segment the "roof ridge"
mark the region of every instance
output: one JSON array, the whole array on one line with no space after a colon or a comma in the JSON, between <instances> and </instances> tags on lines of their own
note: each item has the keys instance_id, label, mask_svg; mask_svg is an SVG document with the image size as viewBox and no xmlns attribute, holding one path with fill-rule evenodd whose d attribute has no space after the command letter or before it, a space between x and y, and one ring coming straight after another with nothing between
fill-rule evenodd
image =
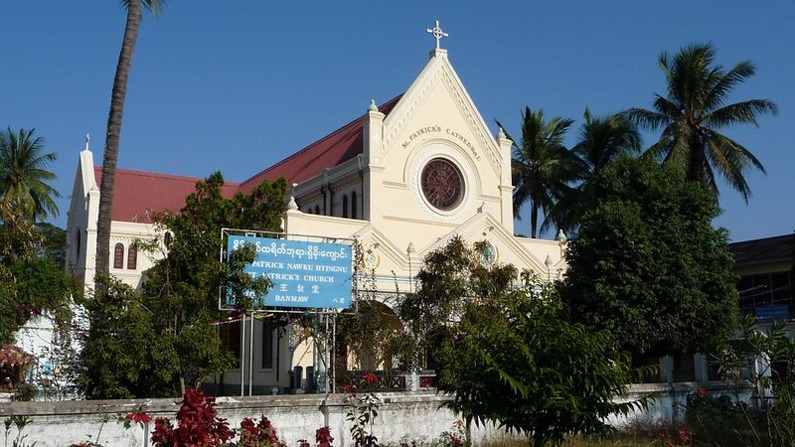
<instances>
[{"instance_id":1,"label":"roof ridge","mask_svg":"<svg viewBox=\"0 0 795 447\"><path fill-rule=\"evenodd\" d=\"M206 180L205 178L199 177L195 177L173 174L149 171L143 171L131 169L117 168L116 173L121 173L135 175L145 177L152 177L175 180L193 181L194 182ZM240 183L224 181L224 186L239 186ZM101 173L102 171L102 166L98 166L94 166L95 171Z\"/></svg>"},{"instance_id":2,"label":"roof ridge","mask_svg":"<svg viewBox=\"0 0 795 447\"><path fill-rule=\"evenodd\" d=\"M353 126L359 124L364 115L363 113L349 122L317 140L304 147L298 151L258 172L245 180L238 184L242 186L256 179L265 173L288 162L293 159L310 150ZM379 108L386 107L395 103L403 96L403 92L380 105ZM386 112L392 111L391 109Z\"/></svg>"}]
</instances>

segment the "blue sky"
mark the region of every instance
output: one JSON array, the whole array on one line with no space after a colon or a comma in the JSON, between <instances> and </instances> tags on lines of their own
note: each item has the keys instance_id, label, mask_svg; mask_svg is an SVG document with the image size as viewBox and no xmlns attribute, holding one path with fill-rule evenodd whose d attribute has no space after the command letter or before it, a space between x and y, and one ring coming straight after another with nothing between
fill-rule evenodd
<instances>
[{"instance_id":1,"label":"blue sky","mask_svg":"<svg viewBox=\"0 0 795 447\"><path fill-rule=\"evenodd\" d=\"M523 106L576 119L579 126L585 106L600 115L635 106L650 108L654 93L664 93L664 80L655 62L662 50L673 52L690 43L713 42L719 63L728 66L747 58L756 64L758 74L732 94L731 101L766 97L779 103L780 115L762 117L759 127L737 127L724 131L758 155L768 174L748 173L752 194L748 204L726 185L721 184L723 213L715 223L729 229L733 241L790 233L795 229L795 153L791 148L795 137L795 63L791 49L795 41L795 1L781 0L761 2L704 0L636 1L405 1L395 2L307 1L299 2L170 0L160 18L145 17L134 60L124 117L119 167L201 177L219 169L229 181L240 182L365 112L371 98L381 103L404 91L423 67L435 42L425 31L437 18L450 37L442 41L451 61L487 123L494 129L496 117L516 135ZM96 162L100 164L113 76L126 16L117 1L30 0L3 4L3 23L0 27L0 127L31 128L46 139L47 149L58 154L56 187L65 196L59 202L62 214L52 222L64 227L78 155L89 132ZM529 218L517 224L517 232L529 233ZM569 144L576 140L576 131L569 133ZM649 145L657 135L647 135Z\"/></svg>"}]
</instances>

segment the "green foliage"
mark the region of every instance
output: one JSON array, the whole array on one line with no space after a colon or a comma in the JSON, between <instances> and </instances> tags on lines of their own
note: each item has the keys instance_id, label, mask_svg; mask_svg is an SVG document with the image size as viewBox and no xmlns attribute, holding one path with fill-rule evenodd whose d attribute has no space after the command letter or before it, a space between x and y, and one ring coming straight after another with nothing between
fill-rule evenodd
<instances>
[{"instance_id":1,"label":"green foliage","mask_svg":"<svg viewBox=\"0 0 795 447\"><path fill-rule=\"evenodd\" d=\"M435 347L433 341L459 320L468 303L479 302L504 292L509 288L517 274L516 268L510 265L487 266L482 263L477 252L479 244L471 248L462 238L456 236L444 247L429 254L426 258L417 275L419 287L416 293L406 295L396 304L397 312L413 337L416 353L427 352L433 357Z\"/></svg>"},{"instance_id":2,"label":"green foliage","mask_svg":"<svg viewBox=\"0 0 795 447\"><path fill-rule=\"evenodd\" d=\"M58 209L54 199L61 196L48 182L56 179L56 175L47 170L48 166L57 159L57 155L53 153L44 153L44 140L40 137L34 137L34 129L29 130L21 129L16 133L9 128L5 131L0 133L0 196L13 201L18 208L18 212L31 219L41 219L51 215L58 215Z\"/></svg>"},{"instance_id":3,"label":"green foliage","mask_svg":"<svg viewBox=\"0 0 795 447\"><path fill-rule=\"evenodd\" d=\"M579 170L577 157L565 148L563 141L566 132L574 121L557 116L546 122L542 109L534 112L527 106L522 114L522 134L521 141L508 136L514 143L512 162L512 174L514 189L513 197L514 215L517 219L521 218L519 211L528 202L531 210L531 237L537 237L539 211L548 212L552 207L569 188L567 183L576 179ZM498 120L498 127L505 128Z\"/></svg>"},{"instance_id":4,"label":"green foliage","mask_svg":"<svg viewBox=\"0 0 795 447\"><path fill-rule=\"evenodd\" d=\"M57 325L61 326L69 320L71 313L69 307L70 299L76 292L74 280L64 273L62 267L58 265L51 259L34 257L25 259L17 259L10 265L6 266L0 265L0 274L3 278L0 282L0 344L12 342L17 331L32 317L46 312L53 317Z\"/></svg>"},{"instance_id":5,"label":"green foliage","mask_svg":"<svg viewBox=\"0 0 795 447\"><path fill-rule=\"evenodd\" d=\"M146 275L142 292L135 292L112 282L106 296L101 294L89 301L92 326L91 332L83 356L84 372L81 382L88 398L130 397L156 397L181 395L186 386L199 387L207 378L222 372L234 363L230 353L223 351L214 322L226 317L218 309L219 291L230 289L237 301L239 310L250 311L252 304L250 295L264 293L270 285L267 278L253 279L242 271L245 264L255 257L251 246L235 250L226 264L219 259L219 248L225 246L221 228L236 228L280 231L280 215L285 211L284 196L287 188L284 179L274 183L265 182L246 195L238 193L230 200L222 196L223 177L216 172L204 181L197 183L195 192L186 197L186 206L177 214L168 213L156 216L165 239L149 244L141 244L143 249L155 250L165 248L166 253Z\"/></svg>"},{"instance_id":6,"label":"green foliage","mask_svg":"<svg viewBox=\"0 0 795 447\"><path fill-rule=\"evenodd\" d=\"M757 418L746 405L739 407L751 428L753 445L766 445L778 447L791 446L795 443L795 339L790 338L786 325L780 321L761 327L755 324L753 316L747 315L741 321L739 335L736 339L728 340L719 346L715 358L722 376L732 385L734 390L739 393L746 384L741 375L745 371L753 391L752 402L763 414Z\"/></svg>"},{"instance_id":7,"label":"green foliage","mask_svg":"<svg viewBox=\"0 0 795 447\"><path fill-rule=\"evenodd\" d=\"M11 439L11 447L35 447L36 443L37 442L29 443L25 441L28 436L28 434L24 432L27 426L31 423L31 419L27 416L12 415L4 420L5 433L4 434L4 446L8 446L9 439ZM16 437L10 438L12 427L16 429Z\"/></svg>"},{"instance_id":8,"label":"green foliage","mask_svg":"<svg viewBox=\"0 0 795 447\"><path fill-rule=\"evenodd\" d=\"M106 294L86 300L85 304L89 313L90 335L86 340L81 355L82 370L78 381L87 398L125 398L176 395L178 391L177 379L180 373L179 354L175 345L175 335L152 323L155 310L147 307L147 300L128 286L103 274L99 280L105 282Z\"/></svg>"},{"instance_id":9,"label":"green foliage","mask_svg":"<svg viewBox=\"0 0 795 447\"><path fill-rule=\"evenodd\" d=\"M0 199L0 345L13 342L16 332L33 316L49 311L60 325L69 318L68 302L71 296L76 292L74 280L63 272L63 268L42 249L43 235L33 223L32 216L25 213L23 208L16 206L17 199L9 195L3 195Z\"/></svg>"},{"instance_id":10,"label":"green foliage","mask_svg":"<svg viewBox=\"0 0 795 447\"><path fill-rule=\"evenodd\" d=\"M660 140L649 149L649 155L663 157L665 161L686 173L687 179L706 185L717 195L717 177L722 177L748 201L750 190L743 173L753 167L765 173L763 166L751 152L742 145L720 133L720 129L739 124L757 125L757 116L767 113L777 114L778 107L773 101L766 99L754 99L728 104L728 96L731 91L755 74L755 67L750 61L742 61L727 70L715 62L715 50L712 43L691 45L680 49L674 56L664 51L657 62L666 79L667 92L665 96L657 94L653 104L653 110L634 108L624 112L627 117L644 128L652 130L662 129Z\"/></svg>"},{"instance_id":11,"label":"green foliage","mask_svg":"<svg viewBox=\"0 0 795 447\"><path fill-rule=\"evenodd\" d=\"M575 187L567 189L554 206L549 211L542 227L543 232L554 225L572 235L577 228L582 212L580 202L583 191L589 184L593 177L620 156L634 154L640 151L642 139L635 125L621 115L615 115L604 117L594 117L586 107L584 114L584 122L580 129L578 141L571 150L578 159L574 162L574 167L577 171L576 178L579 183Z\"/></svg>"},{"instance_id":12,"label":"green foliage","mask_svg":"<svg viewBox=\"0 0 795 447\"><path fill-rule=\"evenodd\" d=\"M382 401L372 392L360 396L354 393L348 395L345 400L347 408L346 411L346 420L351 424L350 431L355 447L378 447L378 440L373 434L373 425L375 420L378 416L378 410Z\"/></svg>"},{"instance_id":13,"label":"green foliage","mask_svg":"<svg viewBox=\"0 0 795 447\"><path fill-rule=\"evenodd\" d=\"M567 254L569 269L561 287L561 294L570 307L572 318L590 329L611 331L620 349L637 354L659 354L679 352L709 352L709 348L727 337L733 331L737 309L736 277L731 271L733 259L728 247L726 230L711 227L711 221L719 212L714 196L698 184L686 181L679 170L658 164L652 160L622 157L593 178L581 200L583 215L579 234L570 243Z\"/></svg>"},{"instance_id":14,"label":"green foliage","mask_svg":"<svg viewBox=\"0 0 795 447\"><path fill-rule=\"evenodd\" d=\"M45 258L52 259L56 265L62 268L65 266L66 252L66 230L45 222L36 223L36 229L42 236L42 240L38 255Z\"/></svg>"},{"instance_id":15,"label":"green foliage","mask_svg":"<svg viewBox=\"0 0 795 447\"><path fill-rule=\"evenodd\" d=\"M724 447L738 447L754 445L753 441L757 423L756 415L744 402L735 400L729 395L711 396L706 389L701 388L696 393L688 394L685 408L684 421L692 430L694 443L698 445L718 445Z\"/></svg>"},{"instance_id":16,"label":"green foliage","mask_svg":"<svg viewBox=\"0 0 795 447\"><path fill-rule=\"evenodd\" d=\"M439 390L454 396L448 406L470 423L494 422L509 430L527 434L535 447L541 447L549 443L559 446L567 435L579 433L599 434L611 431L604 419L617 411L626 414L645 405L645 401L614 403L613 398L624 393L631 376L628 358L616 352L610 332L588 330L583 325L569 323L566 319L567 310L552 287L531 278L524 289L490 295L486 299L466 304L459 323L451 330L452 335L444 342L440 357L442 365Z\"/></svg>"}]
</instances>

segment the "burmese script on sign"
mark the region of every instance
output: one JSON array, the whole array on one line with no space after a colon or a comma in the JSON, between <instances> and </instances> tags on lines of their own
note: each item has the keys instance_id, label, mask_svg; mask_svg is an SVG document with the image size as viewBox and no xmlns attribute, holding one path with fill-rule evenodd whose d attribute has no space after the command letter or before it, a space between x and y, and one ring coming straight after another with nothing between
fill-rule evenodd
<instances>
[{"instance_id":1,"label":"burmese script on sign","mask_svg":"<svg viewBox=\"0 0 795 447\"><path fill-rule=\"evenodd\" d=\"M258 305L278 307L350 308L351 292L352 258L350 245L346 244L299 241L241 236L229 236L228 247L230 252L246 244L252 244L256 253L256 259L244 269L252 277L268 276L274 285L266 296L260 298Z\"/></svg>"}]
</instances>

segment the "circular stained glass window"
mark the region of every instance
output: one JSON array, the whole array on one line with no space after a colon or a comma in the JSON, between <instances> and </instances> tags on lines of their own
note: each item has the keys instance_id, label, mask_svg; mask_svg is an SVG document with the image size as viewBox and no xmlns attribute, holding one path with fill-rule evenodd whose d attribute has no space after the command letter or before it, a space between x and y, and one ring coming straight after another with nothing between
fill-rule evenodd
<instances>
[{"instance_id":1,"label":"circular stained glass window","mask_svg":"<svg viewBox=\"0 0 795 447\"><path fill-rule=\"evenodd\" d=\"M422 194L430 205L442 211L448 211L453 209L460 204L464 196L464 183L462 174L455 164L448 160L443 158L436 158L429 161L422 170L421 177L421 186Z\"/></svg>"}]
</instances>

